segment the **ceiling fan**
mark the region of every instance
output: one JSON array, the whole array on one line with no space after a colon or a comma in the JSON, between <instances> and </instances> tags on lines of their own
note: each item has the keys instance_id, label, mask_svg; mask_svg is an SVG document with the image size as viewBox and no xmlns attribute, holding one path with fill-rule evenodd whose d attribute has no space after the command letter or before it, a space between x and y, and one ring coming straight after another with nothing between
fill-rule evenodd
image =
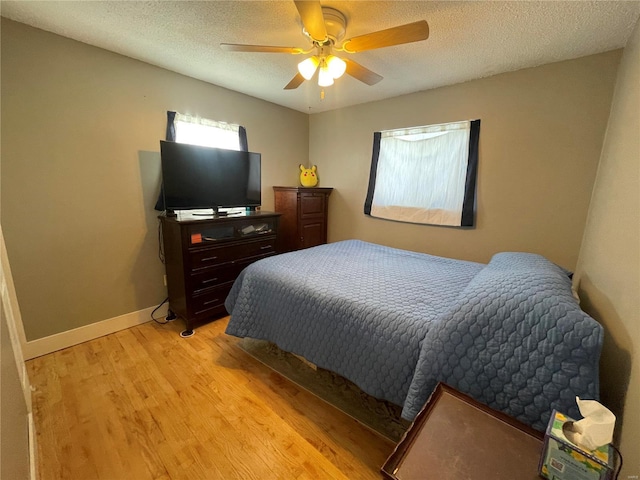
<instances>
[{"instance_id":1,"label":"ceiling fan","mask_svg":"<svg viewBox=\"0 0 640 480\"><path fill-rule=\"evenodd\" d=\"M322 87L331 86L335 80L345 73L368 85L374 85L384 78L351 59L334 56L333 51L344 52L348 54L385 47L425 40L429 35L428 23L423 20L355 37L342 41L346 33L346 17L336 9L322 6L320 1L294 0L303 25L303 33L313 45L307 51L303 48L222 43L221 48L228 51L239 52L282 53L300 55L316 52L298 64L298 72L284 88L286 90L295 89L306 80L310 80L318 70L318 84Z\"/></svg>"}]
</instances>

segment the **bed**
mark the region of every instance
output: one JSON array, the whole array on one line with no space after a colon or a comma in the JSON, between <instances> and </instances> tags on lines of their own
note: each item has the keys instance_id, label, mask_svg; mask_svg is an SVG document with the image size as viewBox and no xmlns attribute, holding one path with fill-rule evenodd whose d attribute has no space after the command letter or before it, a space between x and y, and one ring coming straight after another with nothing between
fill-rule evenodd
<instances>
[{"instance_id":1,"label":"bed","mask_svg":"<svg viewBox=\"0 0 640 480\"><path fill-rule=\"evenodd\" d=\"M564 270L539 255L515 252L498 253L486 264L457 260L387 247L357 240L347 240L270 257L251 264L238 276L224 305L231 315L226 334L267 340L355 383L366 393L401 406L403 419L412 420L440 381L539 430L545 429L553 408L579 418L575 397L599 399L598 366L603 336L602 327L582 311L571 293L571 281Z\"/></svg>"}]
</instances>

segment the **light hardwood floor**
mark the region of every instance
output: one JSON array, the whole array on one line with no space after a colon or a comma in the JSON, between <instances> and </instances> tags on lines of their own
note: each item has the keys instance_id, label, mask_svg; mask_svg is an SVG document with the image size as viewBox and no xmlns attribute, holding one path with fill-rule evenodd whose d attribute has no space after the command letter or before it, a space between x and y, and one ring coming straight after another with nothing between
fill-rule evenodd
<instances>
[{"instance_id":1,"label":"light hardwood floor","mask_svg":"<svg viewBox=\"0 0 640 480\"><path fill-rule=\"evenodd\" d=\"M224 334L228 317L198 328L194 337L182 340L177 333L184 327L179 320L162 326L151 322L29 361L27 365L33 389L33 407L37 433L40 479L114 480L235 478L240 479L380 479L379 469L393 449L393 444L260 363L237 346L237 339Z\"/></svg>"}]
</instances>

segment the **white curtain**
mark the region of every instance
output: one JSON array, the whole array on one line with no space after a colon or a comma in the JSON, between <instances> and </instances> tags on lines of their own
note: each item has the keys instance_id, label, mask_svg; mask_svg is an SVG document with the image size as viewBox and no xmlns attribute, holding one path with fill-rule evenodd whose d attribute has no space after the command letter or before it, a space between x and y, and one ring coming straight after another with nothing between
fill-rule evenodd
<instances>
[{"instance_id":1,"label":"white curtain","mask_svg":"<svg viewBox=\"0 0 640 480\"><path fill-rule=\"evenodd\" d=\"M239 125L176 113L174 122L177 142L234 150L241 150L239 131L240 127Z\"/></svg>"},{"instance_id":2,"label":"white curtain","mask_svg":"<svg viewBox=\"0 0 640 480\"><path fill-rule=\"evenodd\" d=\"M464 197L469 150L470 120L446 124L385 131L381 135L375 186L370 215L375 217L408 222L456 226L460 226Z\"/></svg>"}]
</instances>

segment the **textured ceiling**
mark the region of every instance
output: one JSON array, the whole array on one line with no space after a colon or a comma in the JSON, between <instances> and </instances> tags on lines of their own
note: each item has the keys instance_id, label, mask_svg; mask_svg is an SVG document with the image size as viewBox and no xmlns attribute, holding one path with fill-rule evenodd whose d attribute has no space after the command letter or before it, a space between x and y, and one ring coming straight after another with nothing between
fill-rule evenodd
<instances>
[{"instance_id":1,"label":"textured ceiling","mask_svg":"<svg viewBox=\"0 0 640 480\"><path fill-rule=\"evenodd\" d=\"M296 64L305 57L299 55L226 52L219 47L220 43L240 43L308 48L310 44L301 32L301 23L293 1L1 1L1 16L224 87L307 113L319 112L466 81L499 73L587 55L624 47L640 14L640 1L479 1L467 2L445 1L322 1L323 5L339 9L347 18L347 38L424 19L430 24L430 38L425 41L353 54L349 57L385 78L372 87L346 75L327 88L321 101L321 89L313 79L294 90L282 90L296 73Z\"/></svg>"}]
</instances>

